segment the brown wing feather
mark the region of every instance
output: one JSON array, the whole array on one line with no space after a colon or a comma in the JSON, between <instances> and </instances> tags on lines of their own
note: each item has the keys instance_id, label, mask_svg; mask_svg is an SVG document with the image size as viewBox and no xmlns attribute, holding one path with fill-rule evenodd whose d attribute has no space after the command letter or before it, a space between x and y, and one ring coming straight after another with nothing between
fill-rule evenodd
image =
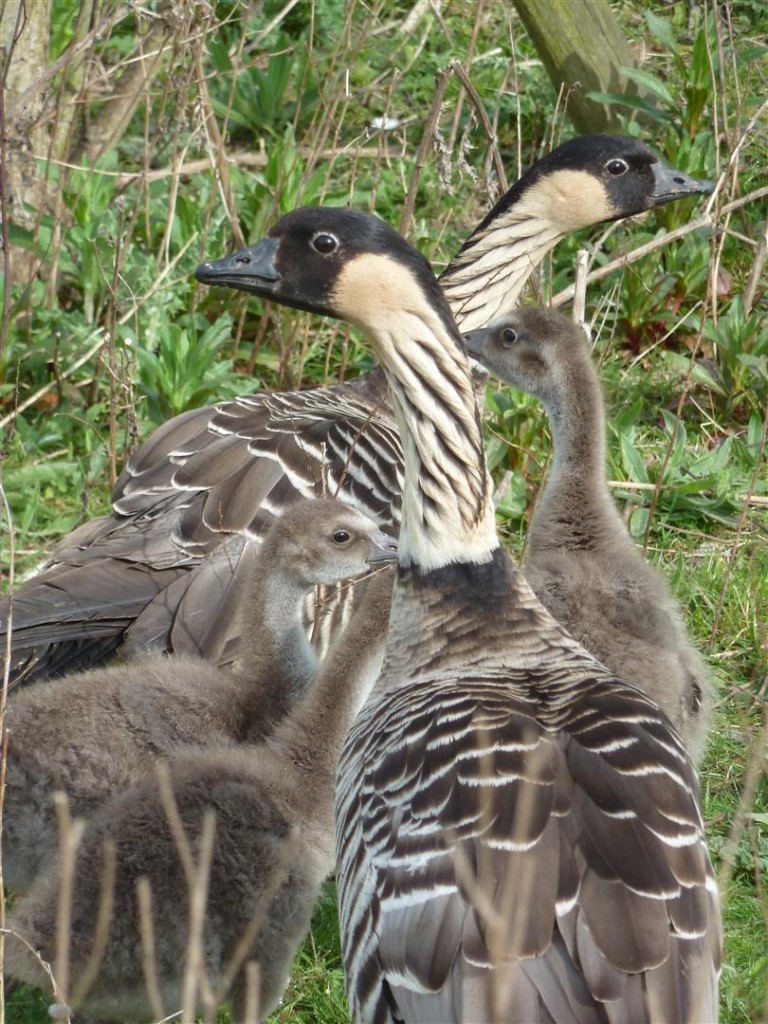
<instances>
[{"instance_id":1,"label":"brown wing feather","mask_svg":"<svg viewBox=\"0 0 768 1024\"><path fill-rule=\"evenodd\" d=\"M379 373L357 382L309 391L245 397L180 415L154 432L121 473L113 495L113 514L86 524L60 543L49 566L18 589L15 599L12 677L17 683L99 663L120 648L124 654L150 648L198 653L232 660L236 639L232 632L233 571L244 539L258 537L281 510L300 496L334 493L390 528L399 523L402 452ZM218 552L235 537L235 548ZM215 553L210 567L202 564Z\"/></svg>"},{"instance_id":2,"label":"brown wing feather","mask_svg":"<svg viewBox=\"0 0 768 1024\"><path fill-rule=\"evenodd\" d=\"M606 676L564 671L560 685L547 667L547 685L537 694L536 673L509 673L507 679L464 679L456 692L448 679L413 684L391 691L363 712L349 739L344 759L363 784L339 795L339 884L351 892L342 907L342 935L354 988L350 993L353 1017L362 1021L407 1020L620 1020L628 1005L640 1020L690 1021L695 1000L713 1004L713 987L719 953L717 898L703 838L693 771L665 717L637 691ZM678 977L679 992L653 995L665 967ZM543 979L562 978L553 994ZM683 939L676 923L683 918L688 929ZM578 687L579 701L562 699Z\"/></svg>"}]
</instances>

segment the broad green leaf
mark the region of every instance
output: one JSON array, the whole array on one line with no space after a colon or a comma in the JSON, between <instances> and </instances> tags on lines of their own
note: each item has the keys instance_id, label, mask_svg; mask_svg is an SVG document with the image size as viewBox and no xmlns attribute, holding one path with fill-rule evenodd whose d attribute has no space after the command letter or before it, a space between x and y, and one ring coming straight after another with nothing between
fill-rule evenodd
<instances>
[{"instance_id":1,"label":"broad green leaf","mask_svg":"<svg viewBox=\"0 0 768 1024\"><path fill-rule=\"evenodd\" d=\"M650 11L646 11L644 14L649 30L656 40L668 49L672 54L677 55L679 51L679 45L673 29L668 21Z\"/></svg>"},{"instance_id":2,"label":"broad green leaf","mask_svg":"<svg viewBox=\"0 0 768 1024\"><path fill-rule=\"evenodd\" d=\"M656 96L669 106L674 108L675 100L668 88L654 76L648 72L639 69L631 68L621 68L621 75L637 83Z\"/></svg>"},{"instance_id":3,"label":"broad green leaf","mask_svg":"<svg viewBox=\"0 0 768 1024\"><path fill-rule=\"evenodd\" d=\"M641 456L625 433L621 435L620 444L623 463L625 471L629 479L634 482L645 483L649 483L649 477Z\"/></svg>"},{"instance_id":4,"label":"broad green leaf","mask_svg":"<svg viewBox=\"0 0 768 1024\"><path fill-rule=\"evenodd\" d=\"M609 94L598 92L588 92L587 97L597 102L618 106L623 106L641 111L649 117L659 122L673 124L674 120L670 115L660 110L645 100L637 96Z\"/></svg>"}]
</instances>

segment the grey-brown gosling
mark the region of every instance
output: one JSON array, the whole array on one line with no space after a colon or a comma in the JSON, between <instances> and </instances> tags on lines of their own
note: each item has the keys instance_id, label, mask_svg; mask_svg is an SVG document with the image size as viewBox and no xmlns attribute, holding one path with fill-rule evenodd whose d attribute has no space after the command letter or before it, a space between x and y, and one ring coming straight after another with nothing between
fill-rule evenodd
<instances>
[{"instance_id":1,"label":"grey-brown gosling","mask_svg":"<svg viewBox=\"0 0 768 1024\"><path fill-rule=\"evenodd\" d=\"M574 638L617 675L641 688L665 711L681 735L695 764L703 757L713 696L712 685L703 660L688 639L680 610L665 578L646 562L629 535L608 488L605 469L605 431L602 389L581 329L553 310L535 307L516 310L490 326L463 335L468 354L506 382L542 401L553 429L554 461L529 526L523 572L539 599Z\"/></svg>"},{"instance_id":2,"label":"grey-brown gosling","mask_svg":"<svg viewBox=\"0 0 768 1024\"><path fill-rule=\"evenodd\" d=\"M356 1024L503 1022L678 1024L716 1020L721 940L717 891L705 844L695 770L667 716L640 689L620 681L569 636L537 599L498 540L473 379L455 322L428 263L396 233L372 216L348 210L308 208L283 216L266 239L197 273L213 283L218 277L264 298L346 319L366 330L386 376L404 450L404 482L398 565L383 671L343 745L337 784L337 875L342 945L351 1015Z\"/></svg>"},{"instance_id":3,"label":"grey-brown gosling","mask_svg":"<svg viewBox=\"0 0 768 1024\"><path fill-rule=\"evenodd\" d=\"M237 672L226 671L192 656L154 655L122 665L96 669L28 687L12 694L5 717L10 736L2 839L5 880L15 891L24 892L57 849L58 835L52 792L62 790L67 794L73 815L88 818L107 797L122 792L150 771L157 758L170 755L182 745L224 742L253 742L264 737L294 704L316 671L316 659L303 626L303 605L308 593L316 584L330 584L363 573L372 554L395 551L397 542L380 532L372 519L335 499L304 500L287 509L274 523L262 545L250 551L250 564L240 565L237 632L242 635L244 647Z\"/></svg>"},{"instance_id":4,"label":"grey-brown gosling","mask_svg":"<svg viewBox=\"0 0 768 1024\"><path fill-rule=\"evenodd\" d=\"M275 510L303 495L333 493L396 532L400 519L403 456L383 374L379 369L338 385L284 393L247 395L179 415L155 431L130 459L114 489L112 515L88 522L59 543L47 568L15 590L12 677L17 682L95 664L118 653L131 655L151 649L200 654L217 663L228 663L237 644L228 597L243 547L266 529ZM440 278L458 325L464 330L483 326L513 308L532 271L561 239L579 228L639 213L686 195L712 190L710 185L668 167L638 139L595 134L569 140L535 163L508 191L472 233Z\"/></svg>"},{"instance_id":5,"label":"grey-brown gosling","mask_svg":"<svg viewBox=\"0 0 768 1024\"><path fill-rule=\"evenodd\" d=\"M348 625L301 702L264 743L255 747L207 749L178 754L167 763L179 813L192 849L196 850L206 808L215 811L215 838L203 932L203 964L215 990L251 921L263 914L263 922L247 949L247 961L258 964L259 1021L273 1008L287 984L292 959L308 928L319 887L334 865L333 792L339 751L353 719L380 669L392 589L392 573L382 571L370 581ZM102 875L102 842L109 837L116 843L116 883L109 936L96 980L80 1007L103 1021L156 1020L145 987L137 894L138 879L145 876L150 882L156 954L153 961L166 1014L177 1012L181 1006L188 924L188 888L153 776L106 804L87 828L77 853L70 932L70 975L75 989L86 968L94 939ZM9 924L50 962L56 955L56 912L61 884L56 869L43 876L14 913ZM43 987L47 978L20 942L6 939L6 969L10 976ZM235 976L232 1020L245 1021L246 977L243 968Z\"/></svg>"}]
</instances>

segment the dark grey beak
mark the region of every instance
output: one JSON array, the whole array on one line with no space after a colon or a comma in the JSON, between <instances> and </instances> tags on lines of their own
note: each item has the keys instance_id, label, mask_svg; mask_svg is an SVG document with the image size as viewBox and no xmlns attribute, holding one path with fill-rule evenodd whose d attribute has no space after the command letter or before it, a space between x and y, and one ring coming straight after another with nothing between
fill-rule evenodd
<instances>
[{"instance_id":1,"label":"dark grey beak","mask_svg":"<svg viewBox=\"0 0 768 1024\"><path fill-rule=\"evenodd\" d=\"M228 286L266 297L270 297L282 279L274 264L279 242L275 239L266 238L234 254L215 261L202 264L195 271L196 280L206 284Z\"/></svg>"},{"instance_id":2,"label":"dark grey beak","mask_svg":"<svg viewBox=\"0 0 768 1024\"><path fill-rule=\"evenodd\" d=\"M379 531L371 535L374 550L367 560L369 564L376 565L397 560L398 556L398 544L396 539Z\"/></svg>"},{"instance_id":3,"label":"dark grey beak","mask_svg":"<svg viewBox=\"0 0 768 1024\"><path fill-rule=\"evenodd\" d=\"M484 341L487 335L487 328L485 329L477 329L466 333L461 336L468 356L482 362Z\"/></svg>"},{"instance_id":4,"label":"dark grey beak","mask_svg":"<svg viewBox=\"0 0 768 1024\"><path fill-rule=\"evenodd\" d=\"M685 196L703 193L708 194L714 190L714 184L706 180L693 178L658 161L653 166L655 185L651 198L652 205L657 206Z\"/></svg>"}]
</instances>

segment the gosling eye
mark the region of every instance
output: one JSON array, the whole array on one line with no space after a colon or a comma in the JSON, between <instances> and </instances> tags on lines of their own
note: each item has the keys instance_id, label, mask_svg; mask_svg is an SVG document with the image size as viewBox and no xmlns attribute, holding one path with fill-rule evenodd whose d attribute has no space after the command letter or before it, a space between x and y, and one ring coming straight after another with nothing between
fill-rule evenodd
<instances>
[{"instance_id":1,"label":"gosling eye","mask_svg":"<svg viewBox=\"0 0 768 1024\"><path fill-rule=\"evenodd\" d=\"M501 339L503 347L511 347L517 340L517 332L511 328L506 328L502 333Z\"/></svg>"},{"instance_id":2,"label":"gosling eye","mask_svg":"<svg viewBox=\"0 0 768 1024\"><path fill-rule=\"evenodd\" d=\"M332 538L334 542L341 545L347 543L350 539L350 535L347 531L343 530L338 530L334 533Z\"/></svg>"},{"instance_id":3,"label":"gosling eye","mask_svg":"<svg viewBox=\"0 0 768 1024\"><path fill-rule=\"evenodd\" d=\"M628 164L624 159L618 158L613 158L605 165L606 169L611 176L620 176L627 172L629 168Z\"/></svg>"},{"instance_id":4,"label":"gosling eye","mask_svg":"<svg viewBox=\"0 0 768 1024\"><path fill-rule=\"evenodd\" d=\"M318 252L324 255L327 255L335 251L339 245L338 239L332 234L325 232L320 232L313 237L311 241L312 247Z\"/></svg>"}]
</instances>

